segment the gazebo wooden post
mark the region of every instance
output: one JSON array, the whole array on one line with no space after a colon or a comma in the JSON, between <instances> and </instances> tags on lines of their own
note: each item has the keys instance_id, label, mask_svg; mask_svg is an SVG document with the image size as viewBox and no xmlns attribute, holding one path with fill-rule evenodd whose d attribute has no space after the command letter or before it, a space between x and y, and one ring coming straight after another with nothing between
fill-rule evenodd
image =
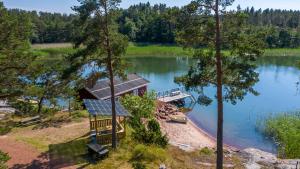
<instances>
[{"instance_id":1,"label":"gazebo wooden post","mask_svg":"<svg viewBox=\"0 0 300 169\"><path fill-rule=\"evenodd\" d=\"M91 114L89 112L89 116L90 128L90 135L92 130L92 125Z\"/></svg>"},{"instance_id":2,"label":"gazebo wooden post","mask_svg":"<svg viewBox=\"0 0 300 169\"><path fill-rule=\"evenodd\" d=\"M98 133L98 128L97 119L97 115L94 115L95 125L96 137L96 141L98 144L98 139L97 141L98 137L97 139Z\"/></svg>"},{"instance_id":3,"label":"gazebo wooden post","mask_svg":"<svg viewBox=\"0 0 300 169\"><path fill-rule=\"evenodd\" d=\"M124 116L124 130L126 136L126 123L127 117Z\"/></svg>"}]
</instances>

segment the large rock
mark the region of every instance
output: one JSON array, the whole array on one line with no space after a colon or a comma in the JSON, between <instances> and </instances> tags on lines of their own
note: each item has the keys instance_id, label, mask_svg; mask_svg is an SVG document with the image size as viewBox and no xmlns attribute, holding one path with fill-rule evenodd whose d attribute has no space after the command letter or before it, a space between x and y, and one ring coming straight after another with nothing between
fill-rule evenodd
<instances>
[{"instance_id":1,"label":"large rock","mask_svg":"<svg viewBox=\"0 0 300 169\"><path fill-rule=\"evenodd\" d=\"M245 167L248 169L258 169L262 168L279 169L300 169L300 159L290 160L285 160L279 159L273 154L256 149L252 148L248 148L239 152L240 156L245 159L246 163L245 162Z\"/></svg>"}]
</instances>

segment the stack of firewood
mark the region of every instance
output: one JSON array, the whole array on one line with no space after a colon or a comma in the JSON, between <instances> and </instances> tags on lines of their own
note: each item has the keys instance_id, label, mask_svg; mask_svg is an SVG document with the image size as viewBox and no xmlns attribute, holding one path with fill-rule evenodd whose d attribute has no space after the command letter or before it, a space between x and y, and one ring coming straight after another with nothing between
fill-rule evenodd
<instances>
[{"instance_id":1,"label":"stack of firewood","mask_svg":"<svg viewBox=\"0 0 300 169\"><path fill-rule=\"evenodd\" d=\"M158 104L157 102L157 105L155 117L159 120L168 120L166 121L170 120L170 115L176 115L180 114L179 109L174 105L166 103L159 102Z\"/></svg>"}]
</instances>

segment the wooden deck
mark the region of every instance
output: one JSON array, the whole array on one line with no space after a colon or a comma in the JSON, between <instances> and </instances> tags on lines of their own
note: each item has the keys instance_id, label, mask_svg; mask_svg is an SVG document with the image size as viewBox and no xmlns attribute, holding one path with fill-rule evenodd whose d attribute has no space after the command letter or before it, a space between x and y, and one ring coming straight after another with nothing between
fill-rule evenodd
<instances>
[{"instance_id":1,"label":"wooden deck","mask_svg":"<svg viewBox=\"0 0 300 169\"><path fill-rule=\"evenodd\" d=\"M112 127L112 120L110 119L99 119L97 120L91 120L90 123L90 127L91 133L92 133L96 132L97 142L98 144L103 145L108 145L112 143L112 135L111 131ZM119 118L117 121L117 140L119 140L125 137L126 136L125 123L125 119L123 118Z\"/></svg>"},{"instance_id":2,"label":"wooden deck","mask_svg":"<svg viewBox=\"0 0 300 169\"><path fill-rule=\"evenodd\" d=\"M179 89L173 89L171 90L157 93L157 100L159 100L159 101L167 103L175 101L182 100L186 98L192 98L190 99L194 102L196 102L196 100L193 95L190 94Z\"/></svg>"}]
</instances>

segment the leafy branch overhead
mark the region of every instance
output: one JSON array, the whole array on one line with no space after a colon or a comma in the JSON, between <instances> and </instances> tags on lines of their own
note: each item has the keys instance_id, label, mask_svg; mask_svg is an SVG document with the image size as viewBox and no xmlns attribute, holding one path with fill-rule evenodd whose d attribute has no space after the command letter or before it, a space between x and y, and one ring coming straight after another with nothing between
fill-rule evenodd
<instances>
[{"instance_id":1,"label":"leafy branch overhead","mask_svg":"<svg viewBox=\"0 0 300 169\"><path fill-rule=\"evenodd\" d=\"M238 100L242 100L247 93L251 93L255 95L259 94L253 87L259 80L259 74L255 71L256 67L255 62L258 57L262 55L264 46L265 46L263 39L266 36L264 31L255 29L247 23L247 15L241 11L231 12L224 11L222 19L222 23L221 28L222 32L221 36L222 42L222 66L224 94L223 99L232 103L232 104L236 104ZM193 90L200 93L199 101L203 104L207 105L213 100L206 94L204 88L217 85L216 70L215 63L216 63L214 50L215 46L214 40L215 36L214 29L215 22L213 18L213 15L202 8L195 8L193 3L186 7L181 14L183 19L179 21L181 26L177 31L178 38L177 41L187 48L194 48L194 58L196 62L190 69L186 75L179 77L175 79L176 82L185 86L189 90ZM191 19L195 22L190 22Z\"/></svg>"},{"instance_id":2,"label":"leafy branch overhead","mask_svg":"<svg viewBox=\"0 0 300 169\"><path fill-rule=\"evenodd\" d=\"M128 46L127 36L123 35L118 32L118 25L116 24L116 20L118 15L117 4L120 2L116 1L107 1L108 5L107 5L109 12L106 17L102 2L103 1L86 1L80 0L81 6L76 6L72 9L78 14L78 18L74 20L74 24L79 29L75 29L73 41L76 48L78 48L78 52L71 56L70 59L72 61L73 67L75 67L74 71L79 70L84 65L88 65L94 68L88 78L93 82L97 79L101 78L108 77L107 63L108 48L112 53L112 63L114 68L114 72L122 76L125 74L123 72L125 64L120 56L124 55L126 51L126 47ZM107 41L108 36L111 44L108 47ZM107 29L105 26L107 21Z\"/></svg>"}]
</instances>

